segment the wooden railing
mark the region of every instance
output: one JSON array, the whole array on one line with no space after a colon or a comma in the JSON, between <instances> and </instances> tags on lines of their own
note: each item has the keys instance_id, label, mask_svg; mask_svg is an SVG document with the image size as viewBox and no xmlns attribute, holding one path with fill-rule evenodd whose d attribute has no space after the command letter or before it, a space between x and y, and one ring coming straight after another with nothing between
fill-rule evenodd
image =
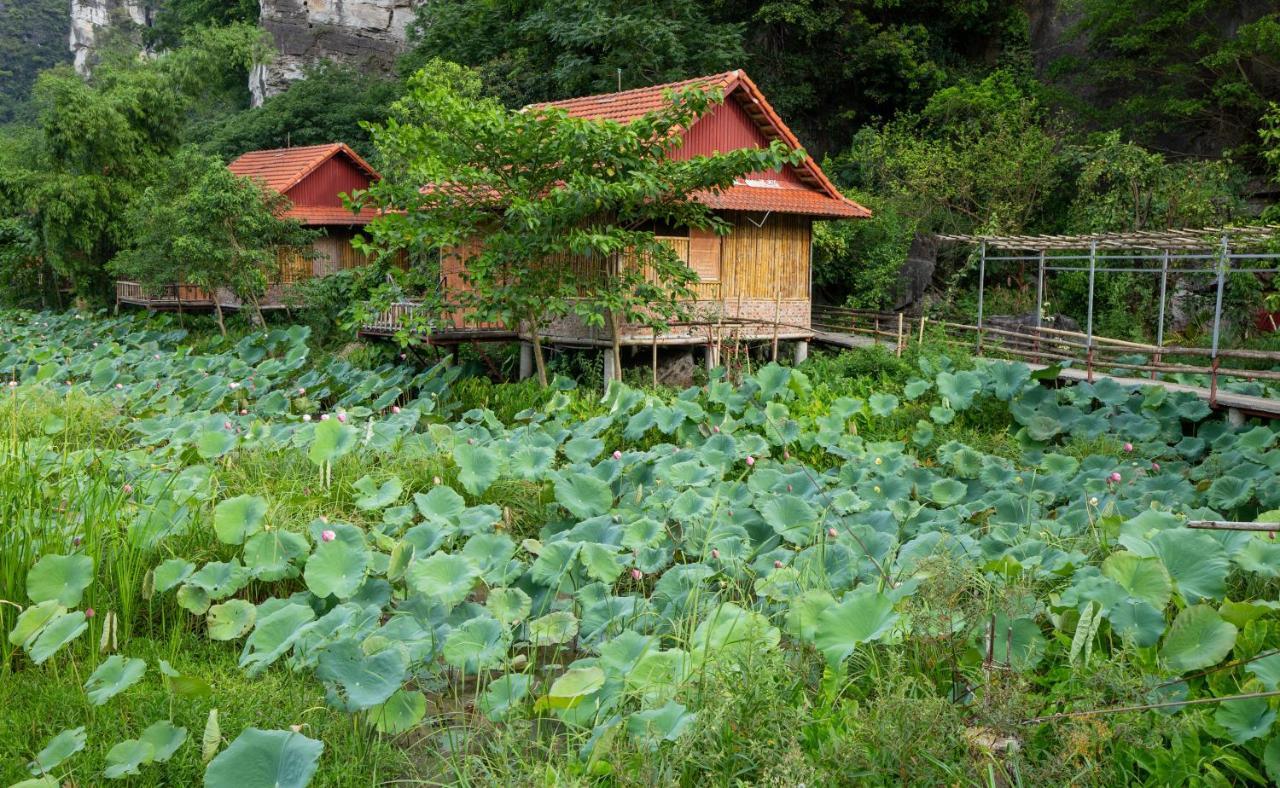
<instances>
[{"instance_id":1,"label":"wooden railing","mask_svg":"<svg viewBox=\"0 0 1280 788\"><path fill-rule=\"evenodd\" d=\"M813 327L819 332L871 336L895 348L899 354L912 342L922 342L927 330L931 338L946 344L965 347L979 355L1009 356L1047 364L1068 364L1085 370L1090 380L1095 373L1106 374L1103 370L1122 370L1128 373L1145 373L1154 381L1159 374L1180 373L1210 376L1210 390L1216 395L1219 378L1234 378L1248 380L1280 380L1280 369L1249 369L1240 365L1280 366L1280 352L1248 349L1224 349L1148 344L1044 326L975 325L895 312L814 306L812 316ZM1170 357L1209 358L1209 365L1169 362ZM1234 366L1222 366L1223 359Z\"/></svg>"},{"instance_id":2,"label":"wooden railing","mask_svg":"<svg viewBox=\"0 0 1280 788\"><path fill-rule=\"evenodd\" d=\"M423 333L430 335L440 335L458 333L514 334L514 332L499 322L470 319L460 307L439 311L434 307L427 307L418 302L404 301L395 303L378 314L362 327L363 333L381 336L390 336L407 327L421 325L426 329Z\"/></svg>"},{"instance_id":3,"label":"wooden railing","mask_svg":"<svg viewBox=\"0 0 1280 788\"><path fill-rule=\"evenodd\" d=\"M116 281L116 298L118 302L134 303L143 305L152 304L206 306L213 304L213 299L209 293L196 286L183 284L171 284L163 286L158 293L148 294L140 283L131 281Z\"/></svg>"}]
</instances>

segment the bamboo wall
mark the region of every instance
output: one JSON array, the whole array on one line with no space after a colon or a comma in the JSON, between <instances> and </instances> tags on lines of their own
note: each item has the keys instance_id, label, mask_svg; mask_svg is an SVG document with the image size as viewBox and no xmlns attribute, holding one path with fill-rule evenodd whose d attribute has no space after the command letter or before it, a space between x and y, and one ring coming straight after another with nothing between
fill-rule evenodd
<instances>
[{"instance_id":1,"label":"bamboo wall","mask_svg":"<svg viewBox=\"0 0 1280 788\"><path fill-rule=\"evenodd\" d=\"M727 302L736 299L758 299L809 300L811 218L780 214L767 215L735 213L725 216L733 225L732 231L721 239L722 249L724 297Z\"/></svg>"}]
</instances>

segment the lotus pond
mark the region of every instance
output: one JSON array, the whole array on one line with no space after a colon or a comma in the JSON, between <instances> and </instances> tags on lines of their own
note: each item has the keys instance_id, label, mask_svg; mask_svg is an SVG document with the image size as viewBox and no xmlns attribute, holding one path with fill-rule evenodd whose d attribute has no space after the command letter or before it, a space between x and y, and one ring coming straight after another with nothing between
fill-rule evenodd
<instances>
[{"instance_id":1,"label":"lotus pond","mask_svg":"<svg viewBox=\"0 0 1280 788\"><path fill-rule=\"evenodd\" d=\"M1280 776L1280 545L1264 532L1189 529L1188 520L1280 521L1280 435L1272 425L1232 426L1193 396L1109 382L1049 388L1023 364L920 355L906 374L835 380L821 362L794 369L769 364L746 376L673 393L614 386L602 397L560 379L550 391L464 379L461 368L314 358L304 328L267 330L202 353L172 324L138 318L0 312L0 618L0 781L38 787L106 781L227 786L400 783L821 784L1267 783Z\"/></svg>"}]
</instances>

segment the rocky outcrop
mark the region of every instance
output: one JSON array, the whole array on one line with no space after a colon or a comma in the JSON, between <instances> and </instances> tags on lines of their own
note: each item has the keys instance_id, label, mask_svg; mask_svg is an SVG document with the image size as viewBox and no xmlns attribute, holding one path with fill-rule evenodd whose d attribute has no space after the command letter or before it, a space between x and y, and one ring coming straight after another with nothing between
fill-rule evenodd
<instances>
[{"instance_id":1,"label":"rocky outcrop","mask_svg":"<svg viewBox=\"0 0 1280 788\"><path fill-rule=\"evenodd\" d=\"M405 46L415 10L422 0L261 0L261 26L273 36L277 57L269 64L256 68L250 78L250 87L255 107L267 97L283 91L290 82L301 77L307 65L323 59L333 60L365 69L388 71Z\"/></svg>"},{"instance_id":2,"label":"rocky outcrop","mask_svg":"<svg viewBox=\"0 0 1280 788\"><path fill-rule=\"evenodd\" d=\"M69 38L69 46L74 58L74 66L79 73L85 74L90 70L102 37L110 31L124 31L130 35L151 24L150 11L145 0L71 0L71 18Z\"/></svg>"}]
</instances>

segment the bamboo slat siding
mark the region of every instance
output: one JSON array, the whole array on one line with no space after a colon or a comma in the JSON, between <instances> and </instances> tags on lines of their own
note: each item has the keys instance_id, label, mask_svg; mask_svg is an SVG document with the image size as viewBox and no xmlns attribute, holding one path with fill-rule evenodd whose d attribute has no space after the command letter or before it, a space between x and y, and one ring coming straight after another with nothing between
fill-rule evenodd
<instances>
[{"instance_id":1,"label":"bamboo slat siding","mask_svg":"<svg viewBox=\"0 0 1280 788\"><path fill-rule=\"evenodd\" d=\"M733 222L733 230L723 238L724 298L728 301L741 297L745 299L809 299L809 258L811 222L808 218L780 214L764 216L738 213L726 215Z\"/></svg>"}]
</instances>

